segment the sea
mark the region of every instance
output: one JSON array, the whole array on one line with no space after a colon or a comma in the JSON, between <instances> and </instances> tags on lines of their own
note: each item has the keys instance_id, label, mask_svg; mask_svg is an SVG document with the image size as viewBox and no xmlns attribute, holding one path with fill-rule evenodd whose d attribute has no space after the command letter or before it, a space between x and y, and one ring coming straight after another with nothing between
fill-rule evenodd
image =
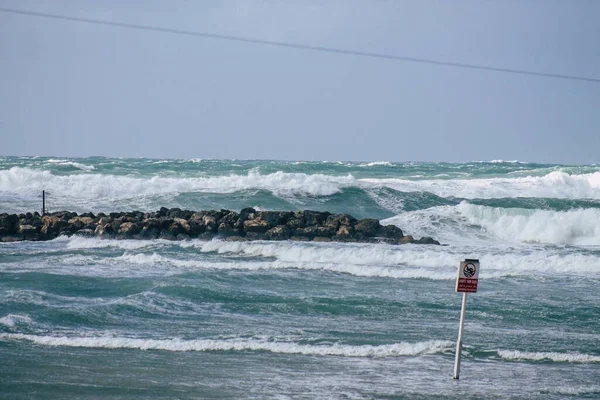
<instances>
[{"instance_id":1,"label":"sea","mask_svg":"<svg viewBox=\"0 0 600 400\"><path fill-rule=\"evenodd\" d=\"M162 207L196 210L254 208L258 210L319 210L381 220L381 224L394 224L413 237L432 236L444 245L383 244L200 240L107 240L66 236L45 242L0 243L0 399L596 399L600 398L600 165L567 165L495 160L458 163L298 161L187 159L14 157L0 158L0 214L41 211L41 190L46 190L48 211L68 210L77 212L154 211ZM459 262L467 258L480 260L478 291L467 296L460 380L452 379L462 295L455 290Z\"/></svg>"}]
</instances>

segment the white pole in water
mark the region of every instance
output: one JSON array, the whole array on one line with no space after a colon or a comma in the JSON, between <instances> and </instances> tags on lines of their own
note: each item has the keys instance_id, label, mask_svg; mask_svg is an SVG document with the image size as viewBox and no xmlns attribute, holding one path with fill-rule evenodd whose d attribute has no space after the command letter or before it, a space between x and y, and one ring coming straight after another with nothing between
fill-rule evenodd
<instances>
[{"instance_id":1,"label":"white pole in water","mask_svg":"<svg viewBox=\"0 0 600 400\"><path fill-rule=\"evenodd\" d=\"M460 369L461 355L463 336L463 331L465 314L467 301L467 292L463 292L462 306L461 308L459 328L458 337L456 348L455 362L454 369L454 374L453 379L459 379Z\"/></svg>"}]
</instances>

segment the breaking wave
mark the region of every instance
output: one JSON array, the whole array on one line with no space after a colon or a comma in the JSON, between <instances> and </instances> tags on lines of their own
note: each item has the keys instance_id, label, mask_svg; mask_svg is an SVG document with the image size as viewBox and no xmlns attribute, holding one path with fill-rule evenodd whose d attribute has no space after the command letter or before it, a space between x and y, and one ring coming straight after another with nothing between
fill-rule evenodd
<instances>
[{"instance_id":1,"label":"breaking wave","mask_svg":"<svg viewBox=\"0 0 600 400\"><path fill-rule=\"evenodd\" d=\"M513 241L542 243L559 244L594 245L600 245L600 209L578 209L566 211L536 210L489 207L470 204L463 202L457 206L459 212L470 223L481 227L494 236Z\"/></svg>"},{"instance_id":2,"label":"breaking wave","mask_svg":"<svg viewBox=\"0 0 600 400\"><path fill-rule=\"evenodd\" d=\"M52 346L117 349L162 350L166 351L185 352L195 351L199 352L216 351L259 351L283 354L297 354L321 356L358 357L370 357L375 358L405 356L415 356L440 353L451 349L453 342L437 340L413 343L404 342L386 345L362 345L358 346L337 344L327 345L317 345L246 339L214 340L209 339L193 340L171 339L144 339L120 337L77 337L55 336L41 336L22 334L0 334L0 339L7 340L26 340L39 345Z\"/></svg>"},{"instance_id":3,"label":"breaking wave","mask_svg":"<svg viewBox=\"0 0 600 400\"><path fill-rule=\"evenodd\" d=\"M429 192L444 197L453 197L467 199L488 199L492 198L533 197L569 199L600 199L600 171L586 174L570 174L560 171L554 171L542 176L535 176L506 178L466 179L412 180L389 178L380 179L372 178L359 179L359 182L368 184L385 186L402 192Z\"/></svg>"},{"instance_id":4,"label":"breaking wave","mask_svg":"<svg viewBox=\"0 0 600 400\"><path fill-rule=\"evenodd\" d=\"M600 357L592 355L577 353L540 352L525 352L513 350L499 350L498 353L503 359L511 360L532 361L547 361L558 362L581 363L595 363L600 362Z\"/></svg>"}]
</instances>

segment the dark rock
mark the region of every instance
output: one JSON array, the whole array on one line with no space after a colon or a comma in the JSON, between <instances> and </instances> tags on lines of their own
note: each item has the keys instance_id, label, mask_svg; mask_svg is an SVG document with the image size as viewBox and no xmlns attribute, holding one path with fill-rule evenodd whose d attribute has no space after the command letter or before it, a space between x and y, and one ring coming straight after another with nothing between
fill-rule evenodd
<instances>
[{"instance_id":1,"label":"dark rock","mask_svg":"<svg viewBox=\"0 0 600 400\"><path fill-rule=\"evenodd\" d=\"M270 240L285 240L289 239L291 232L291 230L285 225L280 225L275 227L268 230L265 234L265 239Z\"/></svg>"},{"instance_id":2,"label":"dark rock","mask_svg":"<svg viewBox=\"0 0 600 400\"><path fill-rule=\"evenodd\" d=\"M137 215L130 213L126 214L125 214L115 219L121 223L126 223L131 222L131 223L140 221Z\"/></svg>"},{"instance_id":3,"label":"dark rock","mask_svg":"<svg viewBox=\"0 0 600 400\"><path fill-rule=\"evenodd\" d=\"M40 229L41 228L31 225L20 225L19 230L18 228L18 233L24 236L25 237L30 237L39 233Z\"/></svg>"},{"instance_id":4,"label":"dark rock","mask_svg":"<svg viewBox=\"0 0 600 400\"><path fill-rule=\"evenodd\" d=\"M112 224L106 224L104 225L98 224L95 230L95 234L97 237L104 238L110 238L114 237L116 233L114 229L113 228Z\"/></svg>"},{"instance_id":5,"label":"dark rock","mask_svg":"<svg viewBox=\"0 0 600 400\"><path fill-rule=\"evenodd\" d=\"M307 210L304 211L300 211L295 214L296 219L303 219L307 227L313 226L317 226L322 225L325 220L332 214L328 212L322 212Z\"/></svg>"},{"instance_id":6,"label":"dark rock","mask_svg":"<svg viewBox=\"0 0 600 400\"><path fill-rule=\"evenodd\" d=\"M290 238L290 240L295 241L301 241L305 242L306 241L310 241L309 237L303 236L292 235Z\"/></svg>"},{"instance_id":7,"label":"dark rock","mask_svg":"<svg viewBox=\"0 0 600 400\"><path fill-rule=\"evenodd\" d=\"M286 225L287 226L293 231L294 231L299 228L303 228L306 227L305 220L303 219L299 219L294 216L294 217L287 222Z\"/></svg>"},{"instance_id":8,"label":"dark rock","mask_svg":"<svg viewBox=\"0 0 600 400\"><path fill-rule=\"evenodd\" d=\"M253 208L247 207L249 208L245 208L240 211L239 218L242 222L247 220L250 219L254 219L254 215L256 214L256 210Z\"/></svg>"},{"instance_id":9,"label":"dark rock","mask_svg":"<svg viewBox=\"0 0 600 400\"><path fill-rule=\"evenodd\" d=\"M50 216L67 221L77 216L77 213L73 212L65 211L58 211L52 213L46 214L46 216Z\"/></svg>"},{"instance_id":10,"label":"dark rock","mask_svg":"<svg viewBox=\"0 0 600 400\"><path fill-rule=\"evenodd\" d=\"M253 219L255 220L250 220L244 221L244 229L247 235L250 233L264 233L268 231L271 227L267 221L259 219Z\"/></svg>"},{"instance_id":11,"label":"dark rock","mask_svg":"<svg viewBox=\"0 0 600 400\"><path fill-rule=\"evenodd\" d=\"M219 224L218 229L218 233L223 236L234 235L241 235L243 232L243 223L240 219L238 213L231 211L222 217Z\"/></svg>"},{"instance_id":12,"label":"dark rock","mask_svg":"<svg viewBox=\"0 0 600 400\"><path fill-rule=\"evenodd\" d=\"M354 226L355 233L363 237L375 237L379 232L382 227L378 219L362 219L358 220Z\"/></svg>"},{"instance_id":13,"label":"dark rock","mask_svg":"<svg viewBox=\"0 0 600 400\"><path fill-rule=\"evenodd\" d=\"M124 222L119 226L118 233L123 234L130 236L132 236L141 232L142 228L138 223L132 222Z\"/></svg>"},{"instance_id":14,"label":"dark rock","mask_svg":"<svg viewBox=\"0 0 600 400\"><path fill-rule=\"evenodd\" d=\"M348 241L352 239L353 239L354 228L352 226L344 225L340 225L333 239L337 241Z\"/></svg>"},{"instance_id":15,"label":"dark rock","mask_svg":"<svg viewBox=\"0 0 600 400\"><path fill-rule=\"evenodd\" d=\"M190 232L190 228L189 224L185 219L179 218L174 218L167 228L167 230L171 235L176 236L182 234L186 234Z\"/></svg>"},{"instance_id":16,"label":"dark rock","mask_svg":"<svg viewBox=\"0 0 600 400\"><path fill-rule=\"evenodd\" d=\"M429 244L440 245L440 243L436 240L430 237L422 237L415 243L424 244Z\"/></svg>"},{"instance_id":17,"label":"dark rock","mask_svg":"<svg viewBox=\"0 0 600 400\"><path fill-rule=\"evenodd\" d=\"M412 235L407 235L405 236L404 236L398 240L398 244L405 244L414 243L416 242Z\"/></svg>"},{"instance_id":18,"label":"dark rock","mask_svg":"<svg viewBox=\"0 0 600 400\"><path fill-rule=\"evenodd\" d=\"M218 231L218 219L213 215L208 214L203 216L202 221L206 231L209 232L213 233L217 233Z\"/></svg>"},{"instance_id":19,"label":"dark rock","mask_svg":"<svg viewBox=\"0 0 600 400\"><path fill-rule=\"evenodd\" d=\"M202 213L195 213L188 219L188 223L190 227L190 232L189 234L194 237L206 231L206 227L203 220L204 214Z\"/></svg>"},{"instance_id":20,"label":"dark rock","mask_svg":"<svg viewBox=\"0 0 600 400\"><path fill-rule=\"evenodd\" d=\"M246 236L245 236L247 240L263 240L265 239L265 235L264 233L256 232L247 232Z\"/></svg>"},{"instance_id":21,"label":"dark rock","mask_svg":"<svg viewBox=\"0 0 600 400\"><path fill-rule=\"evenodd\" d=\"M68 221L62 220L64 219L59 219L59 216L47 215L41 218L43 224L40 230L41 234L49 238L54 238L58 236L61 230L69 225ZM60 217L61 218L66 214L61 214Z\"/></svg>"},{"instance_id":22,"label":"dark rock","mask_svg":"<svg viewBox=\"0 0 600 400\"><path fill-rule=\"evenodd\" d=\"M139 237L143 239L156 239L159 237L161 230L155 227L152 227L144 226L139 234Z\"/></svg>"},{"instance_id":23,"label":"dark rock","mask_svg":"<svg viewBox=\"0 0 600 400\"><path fill-rule=\"evenodd\" d=\"M312 226L311 227L301 228L297 229L294 233L294 236L303 236L308 238L311 240L317 237L331 237L332 233L330 229L324 227Z\"/></svg>"},{"instance_id":24,"label":"dark rock","mask_svg":"<svg viewBox=\"0 0 600 400\"><path fill-rule=\"evenodd\" d=\"M76 236L87 237L93 237L95 234L93 230L89 229L82 229L76 232L75 233Z\"/></svg>"},{"instance_id":25,"label":"dark rock","mask_svg":"<svg viewBox=\"0 0 600 400\"><path fill-rule=\"evenodd\" d=\"M10 214L0 214L0 235L14 234L17 232L19 219L18 215Z\"/></svg>"},{"instance_id":26,"label":"dark rock","mask_svg":"<svg viewBox=\"0 0 600 400\"><path fill-rule=\"evenodd\" d=\"M221 222L218 227L218 234L224 236L239 235L240 231L237 224L235 228L234 226L223 222Z\"/></svg>"},{"instance_id":27,"label":"dark rock","mask_svg":"<svg viewBox=\"0 0 600 400\"><path fill-rule=\"evenodd\" d=\"M182 218L181 214L182 210L179 208L172 208L168 211L166 216L170 218Z\"/></svg>"},{"instance_id":28,"label":"dark rock","mask_svg":"<svg viewBox=\"0 0 600 400\"><path fill-rule=\"evenodd\" d=\"M176 236L171 233L167 231L162 231L159 236L158 238L164 240L174 241L176 240Z\"/></svg>"},{"instance_id":29,"label":"dark rock","mask_svg":"<svg viewBox=\"0 0 600 400\"><path fill-rule=\"evenodd\" d=\"M160 230L161 228L161 223L160 219L156 218L149 218L142 220L141 225L142 223L143 229L152 230Z\"/></svg>"},{"instance_id":30,"label":"dark rock","mask_svg":"<svg viewBox=\"0 0 600 400\"><path fill-rule=\"evenodd\" d=\"M337 214L307 210L294 213L287 211L257 211L252 208L245 208L239 213L225 209L194 212L177 208L168 209L164 207L157 211L146 213L139 211L112 213L108 216L99 212L96 218L91 212L80 215L67 211L58 211L40 217L39 213L0 214L0 241L25 240L50 240L60 235L71 235L143 239L161 238L169 240L186 240L193 237L209 240L217 234L223 237L232 237L236 240L299 240L383 243L397 244L402 243L434 244L439 246L439 242L429 237L423 237L417 241L411 236L405 236L400 228L393 225L382 226L378 220L374 219L357 220L349 214Z\"/></svg>"},{"instance_id":31,"label":"dark rock","mask_svg":"<svg viewBox=\"0 0 600 400\"><path fill-rule=\"evenodd\" d=\"M294 216L293 212L266 211L265 211L261 211L257 213L255 219L260 219L268 222L269 225L273 227L280 225L284 225Z\"/></svg>"},{"instance_id":32,"label":"dark rock","mask_svg":"<svg viewBox=\"0 0 600 400\"><path fill-rule=\"evenodd\" d=\"M337 231L341 225L345 225L351 227L355 225L357 221L355 218L347 214L334 214L329 216L328 216L326 220L324 221L323 225L330 228L335 231Z\"/></svg>"},{"instance_id":33,"label":"dark rock","mask_svg":"<svg viewBox=\"0 0 600 400\"><path fill-rule=\"evenodd\" d=\"M401 239L404 235L401 229L394 225L386 225L381 228L380 231L381 236L392 239Z\"/></svg>"},{"instance_id":34,"label":"dark rock","mask_svg":"<svg viewBox=\"0 0 600 400\"><path fill-rule=\"evenodd\" d=\"M190 219L190 218L193 213L193 211L186 210L182 210L178 208L173 208L171 209L170 209L167 216L170 218L179 218L187 220Z\"/></svg>"}]
</instances>

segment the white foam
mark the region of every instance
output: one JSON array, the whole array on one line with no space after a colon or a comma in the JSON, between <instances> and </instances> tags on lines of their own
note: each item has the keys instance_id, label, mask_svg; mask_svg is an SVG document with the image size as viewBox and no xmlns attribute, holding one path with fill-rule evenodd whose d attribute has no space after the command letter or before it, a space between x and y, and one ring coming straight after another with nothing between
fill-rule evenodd
<instances>
[{"instance_id":1,"label":"white foam","mask_svg":"<svg viewBox=\"0 0 600 400\"><path fill-rule=\"evenodd\" d=\"M116 248L128 250L135 250L167 244L169 242L162 240L119 240L109 239L87 238L74 236L70 237L66 237L62 236L60 240L67 242L66 247L71 250L80 249L112 248ZM55 241L59 240L57 237Z\"/></svg>"},{"instance_id":2,"label":"white foam","mask_svg":"<svg viewBox=\"0 0 600 400\"><path fill-rule=\"evenodd\" d=\"M495 159L495 160L488 161L487 163L500 164L506 163L511 164L526 164L526 162L522 162L517 160L506 161L506 160L499 159ZM481 163L486 163L486 161L477 161Z\"/></svg>"},{"instance_id":3,"label":"white foam","mask_svg":"<svg viewBox=\"0 0 600 400\"><path fill-rule=\"evenodd\" d=\"M382 357L415 356L439 353L448 350L453 346L453 342L437 340L413 343L402 342L386 345L365 345L357 346L336 344L328 345L316 345L246 339L213 340L209 339L193 340L171 339L144 339L120 337L77 337L55 336L41 336L22 334L0 334L0 339L7 340L27 340L39 345L54 346L117 349L160 350L180 352L199 351L263 351L281 354L297 354L323 356L361 357Z\"/></svg>"},{"instance_id":4,"label":"white foam","mask_svg":"<svg viewBox=\"0 0 600 400\"><path fill-rule=\"evenodd\" d=\"M382 166L390 166L394 165L390 162L388 161L374 161L376 162L371 162L358 165L361 167L365 167Z\"/></svg>"},{"instance_id":5,"label":"white foam","mask_svg":"<svg viewBox=\"0 0 600 400\"><path fill-rule=\"evenodd\" d=\"M600 386L596 385L591 386L587 386L567 387L549 388L541 392L544 393L552 393L556 394L572 396L594 394L600 394Z\"/></svg>"},{"instance_id":6,"label":"white foam","mask_svg":"<svg viewBox=\"0 0 600 400\"><path fill-rule=\"evenodd\" d=\"M24 315L12 314L8 314L0 319L0 324L4 325L10 328L14 328L18 323L31 323L32 319L28 316Z\"/></svg>"},{"instance_id":7,"label":"white foam","mask_svg":"<svg viewBox=\"0 0 600 400\"><path fill-rule=\"evenodd\" d=\"M247 175L236 175L205 177L162 177L158 176L148 177L106 175L100 174L78 174L63 176L55 175L48 171L43 171L27 168L14 167L8 170L0 171L0 190L21 197L25 195L39 197L39 191L44 189L51 193L54 203L68 200L70 205L74 200L123 199L143 195L154 195L189 192L230 193L247 190L267 190L279 196L303 195L326 196L339 192L343 187L356 186L356 181L351 175L343 176L333 176L318 174L291 173L277 172L264 175L251 170Z\"/></svg>"},{"instance_id":8,"label":"white foam","mask_svg":"<svg viewBox=\"0 0 600 400\"><path fill-rule=\"evenodd\" d=\"M322 269L361 276L371 276L400 278L455 279L457 260L476 255L485 267L480 274L482 278L520 275L525 276L551 273L555 274L584 275L591 278L600 274L600 256L575 252L565 252L558 249L531 252L531 248L524 248L522 252L512 247L501 249L487 246L468 248L413 245L403 245L399 246L385 245L318 244L289 242L225 242L216 240L210 242L192 241L180 244L184 246L194 246L205 252L229 253L255 257L268 257L302 268Z\"/></svg>"},{"instance_id":9,"label":"white foam","mask_svg":"<svg viewBox=\"0 0 600 400\"><path fill-rule=\"evenodd\" d=\"M443 270L430 268L421 268L397 266L379 266L341 263L329 260L320 262L310 261L294 261L290 259L270 261L219 262L199 260L185 260L166 257L154 252L153 254L128 254L115 258L112 262L119 265L123 262L131 264L148 266L169 265L176 268L191 269L236 270L256 271L261 270L284 270L288 269L299 270L313 270L331 272L363 277L374 277L404 279L422 279L447 280L455 278L456 273L454 269Z\"/></svg>"},{"instance_id":10,"label":"white foam","mask_svg":"<svg viewBox=\"0 0 600 400\"><path fill-rule=\"evenodd\" d=\"M431 236L443 243L449 243L454 246L467 243L491 246L540 243L545 244L574 245L583 246L600 245L600 226L596 223L600 218L600 209L576 209L565 211L489 207L463 202L456 206L440 206L427 209L408 212L383 220L381 224L393 224L416 236Z\"/></svg>"},{"instance_id":11,"label":"white foam","mask_svg":"<svg viewBox=\"0 0 600 400\"><path fill-rule=\"evenodd\" d=\"M538 361L568 362L573 363L595 363L600 362L600 356L595 356L586 354L576 353L541 352L525 352L513 350L499 350L498 353L502 358L509 360Z\"/></svg>"},{"instance_id":12,"label":"white foam","mask_svg":"<svg viewBox=\"0 0 600 400\"><path fill-rule=\"evenodd\" d=\"M538 210L533 210L513 208L496 208L470 204L463 202L457 206L458 211L472 224L480 226L488 232L497 237L507 240L525 242L586 245L600 245L600 209L578 209L566 211Z\"/></svg>"},{"instance_id":13,"label":"white foam","mask_svg":"<svg viewBox=\"0 0 600 400\"><path fill-rule=\"evenodd\" d=\"M90 171L95 169L95 167L93 166L83 164L71 161L66 160L62 160L50 159L46 161L48 163L60 165L70 166L86 171Z\"/></svg>"},{"instance_id":14,"label":"white foam","mask_svg":"<svg viewBox=\"0 0 600 400\"><path fill-rule=\"evenodd\" d=\"M367 178L357 180L364 184L386 186L396 190L407 192L430 192L442 197L455 197L471 199L478 198L486 198L536 197L545 198L578 199L587 198L600 200L600 172L584 174L570 174L560 171L554 171L543 176L511 177L476 179L428 180L419 180L415 181L403 179L389 178L383 179Z\"/></svg>"}]
</instances>

